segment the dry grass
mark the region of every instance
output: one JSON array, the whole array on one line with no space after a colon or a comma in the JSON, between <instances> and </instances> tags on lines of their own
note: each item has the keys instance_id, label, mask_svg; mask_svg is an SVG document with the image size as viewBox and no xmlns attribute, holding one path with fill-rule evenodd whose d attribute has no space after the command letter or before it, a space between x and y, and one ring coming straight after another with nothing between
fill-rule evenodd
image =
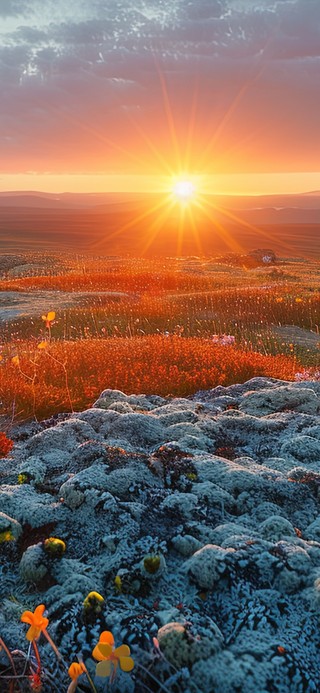
<instances>
[{"instance_id":1,"label":"dry grass","mask_svg":"<svg viewBox=\"0 0 320 693\"><path fill-rule=\"evenodd\" d=\"M12 353L7 348L0 370L0 396L5 414L10 417L13 411L19 419L25 419L33 415L40 419L60 411L79 410L92 404L104 388L120 389L127 393L140 393L183 396L190 395L198 390L245 381L252 377L264 375L291 380L299 366L294 359L281 356L266 356L250 351L244 351L228 346L213 345L211 340L203 338L183 338L176 336L152 336L143 337L91 339L71 343L65 341L53 343L43 350L37 349L32 342L20 343L15 352L19 359L12 363Z\"/></svg>"}]
</instances>

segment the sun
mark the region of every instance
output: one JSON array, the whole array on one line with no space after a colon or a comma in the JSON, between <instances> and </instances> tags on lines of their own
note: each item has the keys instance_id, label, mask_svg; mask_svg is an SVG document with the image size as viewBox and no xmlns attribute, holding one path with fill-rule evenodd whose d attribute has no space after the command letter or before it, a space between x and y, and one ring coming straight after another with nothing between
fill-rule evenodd
<instances>
[{"instance_id":1,"label":"sun","mask_svg":"<svg viewBox=\"0 0 320 693\"><path fill-rule=\"evenodd\" d=\"M181 201L186 202L190 201L194 197L196 190L195 185L189 180L181 180L176 182L172 189L173 195Z\"/></svg>"}]
</instances>

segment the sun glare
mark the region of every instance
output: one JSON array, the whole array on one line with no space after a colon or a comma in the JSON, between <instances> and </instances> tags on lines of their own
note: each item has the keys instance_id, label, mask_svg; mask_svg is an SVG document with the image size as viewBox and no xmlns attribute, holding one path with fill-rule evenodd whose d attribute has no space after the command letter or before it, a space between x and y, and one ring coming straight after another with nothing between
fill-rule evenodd
<instances>
[{"instance_id":1,"label":"sun glare","mask_svg":"<svg viewBox=\"0 0 320 693\"><path fill-rule=\"evenodd\" d=\"M190 181L186 180L182 180L177 182L174 186L172 191L175 197L183 201L189 201L194 197L195 193L195 188L194 184Z\"/></svg>"}]
</instances>

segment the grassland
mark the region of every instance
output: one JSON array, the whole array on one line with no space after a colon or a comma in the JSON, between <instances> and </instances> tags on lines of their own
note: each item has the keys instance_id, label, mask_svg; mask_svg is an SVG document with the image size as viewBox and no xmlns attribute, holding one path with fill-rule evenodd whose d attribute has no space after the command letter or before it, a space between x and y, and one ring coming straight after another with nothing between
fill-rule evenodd
<instances>
[{"instance_id":1,"label":"grassland","mask_svg":"<svg viewBox=\"0 0 320 693\"><path fill-rule=\"evenodd\" d=\"M103 388L110 387L129 392L158 393L162 395L189 395L199 389L242 382L255 375L265 375L290 380L306 368L309 378L319 369L320 267L316 262L281 259L270 267L249 257L228 256L213 258L174 258L163 260L145 260L125 258L58 256L40 272L38 259L26 254L21 272L3 271L0 285L1 297L14 296L19 307L19 296L29 296L31 305L35 295L45 297L50 290L51 305L43 304L42 312L55 311L55 320L49 323L42 319L40 311L23 316L17 310L17 318L1 322L0 397L6 421L35 416L40 419L60 411L81 409L91 404ZM69 308L62 307L65 296L72 302Z\"/></svg>"}]
</instances>

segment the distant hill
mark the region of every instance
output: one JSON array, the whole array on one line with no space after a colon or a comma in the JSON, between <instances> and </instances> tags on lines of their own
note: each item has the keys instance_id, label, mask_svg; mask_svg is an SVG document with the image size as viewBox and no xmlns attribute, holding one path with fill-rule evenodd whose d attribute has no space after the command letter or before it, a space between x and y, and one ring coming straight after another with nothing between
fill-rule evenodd
<instances>
[{"instance_id":1,"label":"distant hill","mask_svg":"<svg viewBox=\"0 0 320 693\"><path fill-rule=\"evenodd\" d=\"M27 207L57 209L78 209L99 207L104 212L109 205L117 204L121 205L130 203L145 204L161 201L167 193L67 193L47 193L36 191L9 191L0 193L0 207ZM320 191L311 191L306 193L286 195L240 196L219 195L209 194L200 196L212 204L228 209L249 210L294 209L320 209Z\"/></svg>"},{"instance_id":2,"label":"distant hill","mask_svg":"<svg viewBox=\"0 0 320 693\"><path fill-rule=\"evenodd\" d=\"M320 259L320 194L256 196L202 196L203 208L191 206L192 214L182 212L179 202L170 208L165 194L107 193L87 194L63 193L58 195L29 191L20 192L0 193L0 252L35 250L43 251L56 249L107 254L156 255L216 255L231 251L246 252L258 247L272 248L276 253L287 257L300 256Z\"/></svg>"},{"instance_id":3,"label":"distant hill","mask_svg":"<svg viewBox=\"0 0 320 693\"><path fill-rule=\"evenodd\" d=\"M0 192L0 207L26 207L56 209L72 209L89 208L100 205L126 201L135 199L136 195L134 193L130 194L118 193L91 193L93 194L69 193L53 194L34 191L13 192ZM139 197L145 197L143 194Z\"/></svg>"}]
</instances>

